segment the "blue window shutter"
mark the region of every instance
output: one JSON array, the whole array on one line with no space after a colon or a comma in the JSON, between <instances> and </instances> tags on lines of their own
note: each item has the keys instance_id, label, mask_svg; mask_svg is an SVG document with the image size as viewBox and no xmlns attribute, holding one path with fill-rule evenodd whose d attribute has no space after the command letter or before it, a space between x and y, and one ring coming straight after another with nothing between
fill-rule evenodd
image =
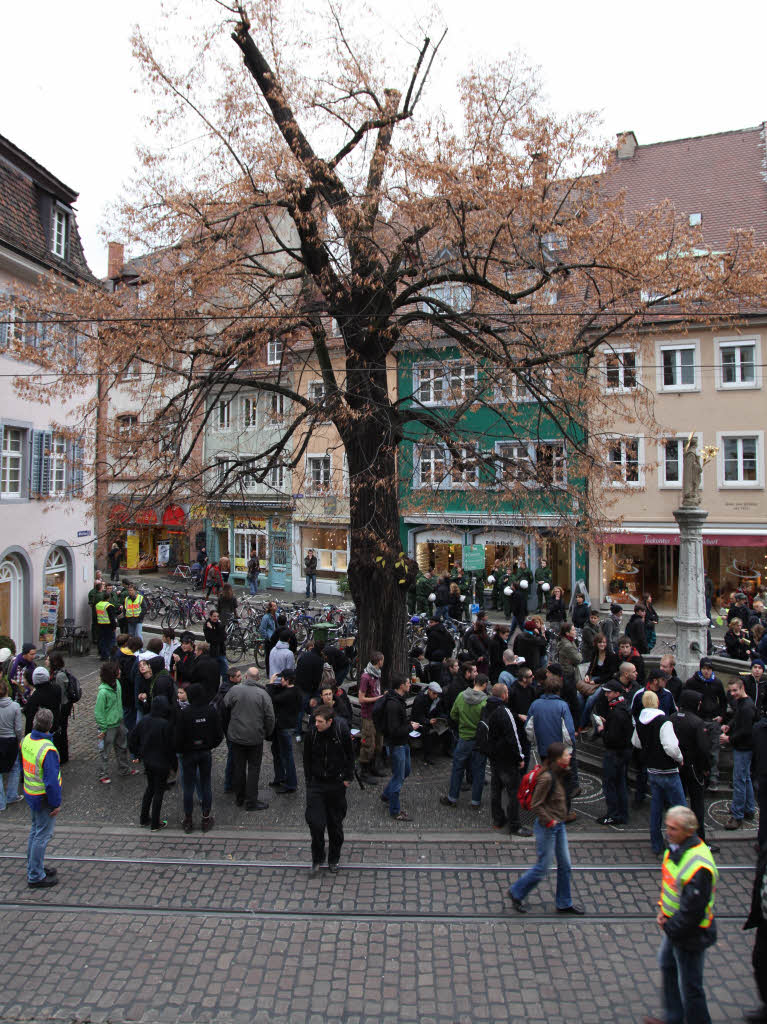
<instances>
[{"instance_id":1,"label":"blue window shutter","mask_svg":"<svg viewBox=\"0 0 767 1024\"><path fill-rule=\"evenodd\" d=\"M37 497L41 492L41 472L44 441L44 432L36 430L32 433L31 455L30 464L30 494Z\"/></svg>"},{"instance_id":2,"label":"blue window shutter","mask_svg":"<svg viewBox=\"0 0 767 1024\"><path fill-rule=\"evenodd\" d=\"M71 476L70 475L72 496L82 497L83 492L84 464L84 446L81 439L76 441L72 445Z\"/></svg>"},{"instance_id":3,"label":"blue window shutter","mask_svg":"<svg viewBox=\"0 0 767 1024\"><path fill-rule=\"evenodd\" d=\"M50 494L51 486L50 472L51 468L51 461L50 454L52 446L53 435L51 431L42 431L42 451L40 475L40 494L46 496Z\"/></svg>"}]
</instances>

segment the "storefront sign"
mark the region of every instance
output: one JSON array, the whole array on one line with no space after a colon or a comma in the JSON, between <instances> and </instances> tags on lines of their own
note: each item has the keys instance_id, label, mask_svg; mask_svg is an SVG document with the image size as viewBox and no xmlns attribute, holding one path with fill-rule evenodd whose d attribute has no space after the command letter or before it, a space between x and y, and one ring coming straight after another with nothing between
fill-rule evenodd
<instances>
[{"instance_id":1,"label":"storefront sign","mask_svg":"<svg viewBox=\"0 0 767 1024\"><path fill-rule=\"evenodd\" d=\"M451 530L441 530L437 528L421 531L415 535L416 542L420 544L462 544L463 540L463 533Z\"/></svg>"},{"instance_id":2,"label":"storefront sign","mask_svg":"<svg viewBox=\"0 0 767 1024\"><path fill-rule=\"evenodd\" d=\"M168 564L170 555L170 543L160 543L157 547L157 562L158 566L165 566Z\"/></svg>"},{"instance_id":3,"label":"storefront sign","mask_svg":"<svg viewBox=\"0 0 767 1024\"><path fill-rule=\"evenodd\" d=\"M603 545L616 544L625 545L678 546L680 542L679 534L628 533L620 532L613 532L600 535L598 542ZM740 535L712 534L703 534L703 546L740 547L767 547L767 533L760 535L744 534Z\"/></svg>"},{"instance_id":4,"label":"storefront sign","mask_svg":"<svg viewBox=\"0 0 767 1024\"><path fill-rule=\"evenodd\" d=\"M234 519L234 525L235 529L266 529L266 519L253 519L246 517L239 517Z\"/></svg>"},{"instance_id":5,"label":"storefront sign","mask_svg":"<svg viewBox=\"0 0 767 1024\"><path fill-rule=\"evenodd\" d=\"M158 521L157 515L154 509L139 509L135 515L135 521L138 526L145 526L156 525Z\"/></svg>"},{"instance_id":6,"label":"storefront sign","mask_svg":"<svg viewBox=\"0 0 767 1024\"><path fill-rule=\"evenodd\" d=\"M204 520L207 516L207 509L205 505L192 505L190 508L190 519L196 521Z\"/></svg>"},{"instance_id":7,"label":"storefront sign","mask_svg":"<svg viewBox=\"0 0 767 1024\"><path fill-rule=\"evenodd\" d=\"M58 618L60 595L59 589L55 587L45 587L43 597L40 620L40 628L39 639L41 644L52 643L55 637L56 626Z\"/></svg>"},{"instance_id":8,"label":"storefront sign","mask_svg":"<svg viewBox=\"0 0 767 1024\"><path fill-rule=\"evenodd\" d=\"M170 527L175 527L179 528L184 526L185 522L185 514L182 507L175 505L170 505L165 510L162 517L162 525Z\"/></svg>"},{"instance_id":9,"label":"storefront sign","mask_svg":"<svg viewBox=\"0 0 767 1024\"><path fill-rule=\"evenodd\" d=\"M462 554L462 565L464 570L475 571L483 571L485 567L485 548L482 544L463 545Z\"/></svg>"}]
</instances>

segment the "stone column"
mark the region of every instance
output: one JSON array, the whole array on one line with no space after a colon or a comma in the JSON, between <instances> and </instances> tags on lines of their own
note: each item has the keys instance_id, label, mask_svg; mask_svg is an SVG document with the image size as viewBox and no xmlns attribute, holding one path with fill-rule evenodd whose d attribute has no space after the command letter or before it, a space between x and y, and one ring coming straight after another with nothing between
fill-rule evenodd
<instances>
[{"instance_id":1,"label":"stone column","mask_svg":"<svg viewBox=\"0 0 767 1024\"><path fill-rule=\"evenodd\" d=\"M697 506L683 506L673 512L680 529L680 545L677 613L675 618L677 647L676 651L677 673L683 682L699 669L699 659L706 654L708 621L705 605L704 572L702 529L709 512Z\"/></svg>"}]
</instances>

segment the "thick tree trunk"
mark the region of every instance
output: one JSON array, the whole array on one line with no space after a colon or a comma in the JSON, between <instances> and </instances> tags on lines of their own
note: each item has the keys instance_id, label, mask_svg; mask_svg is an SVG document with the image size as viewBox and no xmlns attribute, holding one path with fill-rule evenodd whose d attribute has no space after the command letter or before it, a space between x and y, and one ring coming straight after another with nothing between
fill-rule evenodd
<instances>
[{"instance_id":1,"label":"thick tree trunk","mask_svg":"<svg viewBox=\"0 0 767 1024\"><path fill-rule=\"evenodd\" d=\"M350 485L350 522L352 538L348 577L351 593L357 608L359 623L358 646L361 669L366 665L372 651L381 651L385 657L383 679L386 686L393 671L407 672L408 666L405 638L406 616L407 565L401 555L396 468L396 446L385 410L380 410L358 420L355 428L345 439Z\"/></svg>"}]
</instances>

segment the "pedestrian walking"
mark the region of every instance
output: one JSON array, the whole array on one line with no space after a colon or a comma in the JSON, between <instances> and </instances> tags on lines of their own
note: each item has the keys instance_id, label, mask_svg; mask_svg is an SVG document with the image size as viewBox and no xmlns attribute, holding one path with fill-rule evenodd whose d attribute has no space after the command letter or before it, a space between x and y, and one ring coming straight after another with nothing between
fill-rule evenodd
<instances>
[{"instance_id":1,"label":"pedestrian walking","mask_svg":"<svg viewBox=\"0 0 767 1024\"><path fill-rule=\"evenodd\" d=\"M328 838L328 870L332 873L337 872L344 838L343 823L347 810L346 791L354 777L354 754L349 728L332 706L321 704L314 710L310 728L305 739L303 761L307 795L305 816L311 835L312 875L316 874L325 861L325 830Z\"/></svg>"},{"instance_id":2,"label":"pedestrian walking","mask_svg":"<svg viewBox=\"0 0 767 1024\"><path fill-rule=\"evenodd\" d=\"M660 904L656 919L663 936L658 961L661 970L665 1019L646 1017L645 1024L711 1024L703 983L705 952L717 939L714 911L715 891L718 873L711 851L697 834L698 823L695 815L686 806L673 806L666 811L665 822L669 845L663 859Z\"/></svg>"},{"instance_id":3,"label":"pedestrian walking","mask_svg":"<svg viewBox=\"0 0 767 1024\"><path fill-rule=\"evenodd\" d=\"M100 683L95 703L94 716L99 731L98 738L101 763L99 781L103 784L111 783L108 766L111 751L114 750L120 776L137 775L137 770L132 768L129 763L127 745L127 731L124 724L121 691L117 666L109 661L100 667Z\"/></svg>"},{"instance_id":4,"label":"pedestrian walking","mask_svg":"<svg viewBox=\"0 0 767 1024\"><path fill-rule=\"evenodd\" d=\"M246 811L268 809L269 803L259 799L259 778L265 740L271 738L275 726L276 718L272 702L266 690L259 683L259 669L253 666L248 669L242 682L232 687L225 696L224 703L230 714L227 734L231 743L233 759L233 784L237 806L244 806Z\"/></svg>"},{"instance_id":5,"label":"pedestrian walking","mask_svg":"<svg viewBox=\"0 0 767 1024\"><path fill-rule=\"evenodd\" d=\"M534 787L530 807L536 816L533 828L536 844L537 859L535 864L507 890L514 908L519 914L528 912L523 902L531 890L536 887L549 871L554 855L557 862L557 881L555 903L557 911L564 914L583 915L583 907L573 903L571 892L571 865L566 828L567 806L564 779L570 767L571 751L562 742L554 742L549 745Z\"/></svg>"},{"instance_id":6,"label":"pedestrian walking","mask_svg":"<svg viewBox=\"0 0 767 1024\"><path fill-rule=\"evenodd\" d=\"M182 761L182 776L184 818L182 827L187 834L194 830L193 807L195 787L199 790L202 809L201 831L207 832L214 826L214 820L211 813L212 803L212 752L221 742L224 736L217 708L210 703L203 687L198 684L191 684L187 690L188 705L180 709L176 717L175 728L175 749Z\"/></svg>"},{"instance_id":7,"label":"pedestrian walking","mask_svg":"<svg viewBox=\"0 0 767 1024\"><path fill-rule=\"evenodd\" d=\"M395 672L391 678L392 689L380 699L385 700L382 716L382 730L385 744L388 748L392 774L379 799L388 804L390 816L397 821L412 821L411 817L401 808L400 795L405 779L410 775L411 767L409 740L409 731L421 728L418 722L408 723L406 697L410 689L410 678Z\"/></svg>"},{"instance_id":8,"label":"pedestrian walking","mask_svg":"<svg viewBox=\"0 0 767 1024\"><path fill-rule=\"evenodd\" d=\"M59 813L62 801L61 777L59 759L52 737L53 715L49 708L40 708L36 714L32 726L32 730L21 742L21 754L24 776L24 793L31 812L31 823L27 853L27 883L29 888L48 888L57 884L57 869L45 867L45 855L48 844L53 835L56 817Z\"/></svg>"}]
</instances>

